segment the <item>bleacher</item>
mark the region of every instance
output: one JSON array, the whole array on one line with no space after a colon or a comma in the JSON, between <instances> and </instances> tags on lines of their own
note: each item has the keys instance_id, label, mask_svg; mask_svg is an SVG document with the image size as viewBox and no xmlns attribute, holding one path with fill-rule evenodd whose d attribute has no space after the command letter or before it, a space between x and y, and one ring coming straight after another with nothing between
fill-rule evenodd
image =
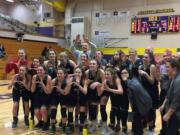
<instances>
[{"instance_id":1,"label":"bleacher","mask_svg":"<svg viewBox=\"0 0 180 135\"><path fill-rule=\"evenodd\" d=\"M24 24L17 20L12 18L9 16L5 15L1 13L0 14L0 29L11 30L17 32L27 33L32 34L37 34L35 27Z\"/></svg>"},{"instance_id":2,"label":"bleacher","mask_svg":"<svg viewBox=\"0 0 180 135\"><path fill-rule=\"evenodd\" d=\"M2 59L0 59L0 79L3 79L5 66L8 61L11 60L16 59L17 57L17 53L19 48L24 48L26 51L28 60L32 61L34 57L35 58L39 58L41 55L41 53L44 48L44 47L48 47L51 46L57 53L57 54L63 51L66 51L71 59L75 60L75 58L73 54L67 49L63 48L59 46L55 43L40 42L34 41L25 41L21 42L16 40L17 39L1 38L0 39L0 43L2 43L5 48L6 52L6 57ZM8 80L11 77L13 73L9 75L8 76Z\"/></svg>"}]
</instances>

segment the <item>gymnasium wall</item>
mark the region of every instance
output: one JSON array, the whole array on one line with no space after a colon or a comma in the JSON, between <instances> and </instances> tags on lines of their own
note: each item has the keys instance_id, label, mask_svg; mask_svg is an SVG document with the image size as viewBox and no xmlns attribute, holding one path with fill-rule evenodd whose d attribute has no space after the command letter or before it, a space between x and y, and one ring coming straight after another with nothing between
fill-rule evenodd
<instances>
[{"instance_id":1,"label":"gymnasium wall","mask_svg":"<svg viewBox=\"0 0 180 135\"><path fill-rule=\"evenodd\" d=\"M43 21L43 17L44 13L50 12L52 16L50 17L53 17L53 8L50 6L46 4L44 4L44 3L40 5L38 9L36 9L33 7L29 7L24 5L20 3L8 3L7 5L7 2L2 2L0 5L0 13L2 13L9 16L22 22L23 23L31 25L34 25L34 21L42 22ZM42 25L44 26L48 24L48 26L52 25L52 21L50 25L48 21L45 25L46 20Z\"/></svg>"},{"instance_id":2,"label":"gymnasium wall","mask_svg":"<svg viewBox=\"0 0 180 135\"><path fill-rule=\"evenodd\" d=\"M158 39L156 40L151 40L151 38L150 34L132 35L130 32L131 23L130 25L131 16L132 17L138 14L136 13L141 10L148 10L159 9L168 8L172 8L176 11L173 13L159 14L155 14L152 16L164 15L168 15L175 14L180 15L180 1L178 0L78 0L78 4L76 6L74 10L74 16L87 16L91 24L90 29L91 29L90 34L93 41L98 43L99 42L104 42L102 41L96 41L98 40L94 33L98 30L99 31L103 31L107 32L106 37L113 38L124 38L121 42L117 42L114 47L125 47L142 48L150 45L151 46L155 48L163 48L163 47L167 48L171 47L173 48L177 48L180 41L180 33L168 34L158 34ZM121 11L129 11L129 18L125 18L124 20L117 22L117 20L113 20L113 18L109 19L103 20L103 23L97 23L97 21L94 16L95 16L95 12L100 12L104 11L111 12L116 10ZM100 45L99 45L99 47L104 47Z\"/></svg>"},{"instance_id":3,"label":"gymnasium wall","mask_svg":"<svg viewBox=\"0 0 180 135\"><path fill-rule=\"evenodd\" d=\"M0 6L0 13L7 14L7 12L8 6L5 4L3 4L3 1Z\"/></svg>"},{"instance_id":4,"label":"gymnasium wall","mask_svg":"<svg viewBox=\"0 0 180 135\"><path fill-rule=\"evenodd\" d=\"M104 57L106 60L110 60L116 51L120 50L123 51L127 56L129 53L129 48L123 48L117 47L119 48L99 48L100 51L101 49L102 53L103 51ZM179 51L179 49L177 48L172 48L168 47L170 48L153 48L153 52L154 52L155 59L157 62L162 60L163 59L163 55L164 53L167 49L171 51L173 55L176 55L177 51ZM142 56L143 56L145 52L145 48L136 48L137 54L137 55L141 57Z\"/></svg>"}]
</instances>

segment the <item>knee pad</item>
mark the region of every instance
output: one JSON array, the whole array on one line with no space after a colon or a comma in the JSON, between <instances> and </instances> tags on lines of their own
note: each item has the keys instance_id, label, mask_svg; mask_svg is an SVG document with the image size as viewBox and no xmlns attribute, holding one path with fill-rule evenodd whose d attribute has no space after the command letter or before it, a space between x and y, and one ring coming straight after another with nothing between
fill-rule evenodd
<instances>
[{"instance_id":1,"label":"knee pad","mask_svg":"<svg viewBox=\"0 0 180 135\"><path fill-rule=\"evenodd\" d=\"M57 109L53 108L55 109L51 109L51 117L50 115L51 119L55 120L53 119L56 119Z\"/></svg>"},{"instance_id":2,"label":"knee pad","mask_svg":"<svg viewBox=\"0 0 180 135\"><path fill-rule=\"evenodd\" d=\"M80 112L80 124L84 124L84 122L86 117L85 112Z\"/></svg>"},{"instance_id":3,"label":"knee pad","mask_svg":"<svg viewBox=\"0 0 180 135\"><path fill-rule=\"evenodd\" d=\"M100 111L102 119L102 121L107 121L107 117L106 106L105 105L101 105L100 107Z\"/></svg>"},{"instance_id":4,"label":"knee pad","mask_svg":"<svg viewBox=\"0 0 180 135\"><path fill-rule=\"evenodd\" d=\"M89 112L89 114L92 120L96 120L97 114L97 105L90 105Z\"/></svg>"},{"instance_id":5,"label":"knee pad","mask_svg":"<svg viewBox=\"0 0 180 135\"><path fill-rule=\"evenodd\" d=\"M73 112L68 112L68 124L72 124L73 122Z\"/></svg>"},{"instance_id":6,"label":"knee pad","mask_svg":"<svg viewBox=\"0 0 180 135\"><path fill-rule=\"evenodd\" d=\"M66 108L61 108L61 112L62 118L66 118L67 116L66 112Z\"/></svg>"}]
</instances>

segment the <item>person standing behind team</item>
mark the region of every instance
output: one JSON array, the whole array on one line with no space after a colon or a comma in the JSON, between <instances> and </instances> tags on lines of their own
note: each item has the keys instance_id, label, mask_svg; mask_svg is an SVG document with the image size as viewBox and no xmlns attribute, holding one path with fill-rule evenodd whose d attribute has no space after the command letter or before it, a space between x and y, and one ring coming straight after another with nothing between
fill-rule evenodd
<instances>
[{"instance_id":1,"label":"person standing behind team","mask_svg":"<svg viewBox=\"0 0 180 135\"><path fill-rule=\"evenodd\" d=\"M95 58L100 66L100 68L105 69L106 65L107 65L107 61L103 58L103 52L99 50L96 50L95 54Z\"/></svg>"},{"instance_id":2,"label":"person standing behind team","mask_svg":"<svg viewBox=\"0 0 180 135\"><path fill-rule=\"evenodd\" d=\"M48 111L47 109L49 105L49 95L51 91L51 78L50 76L45 74L45 67L41 65L37 68L37 74L33 76L32 81L31 91L34 92L34 102L35 114L37 118L38 122L35 128L42 129L42 131L47 131L49 127L48 126ZM42 117L41 115L42 113Z\"/></svg>"},{"instance_id":3,"label":"person standing behind team","mask_svg":"<svg viewBox=\"0 0 180 135\"><path fill-rule=\"evenodd\" d=\"M130 74L130 78L136 77L137 79L138 77L139 73L138 75L138 70L139 66L143 64L141 59L137 57L137 51L134 49L130 48L129 51L129 55L127 67L129 70Z\"/></svg>"},{"instance_id":4,"label":"person standing behind team","mask_svg":"<svg viewBox=\"0 0 180 135\"><path fill-rule=\"evenodd\" d=\"M83 34L83 38L84 40L82 43L81 40L78 40L78 44L81 44L82 48L82 51L76 49L76 43L71 45L70 50L71 48L71 50L74 54L77 59L77 64L79 64L80 58L81 53L86 53L88 56L88 58L94 58L96 49L97 47L94 43L90 42Z\"/></svg>"},{"instance_id":5,"label":"person standing behind team","mask_svg":"<svg viewBox=\"0 0 180 135\"><path fill-rule=\"evenodd\" d=\"M8 89L11 89L13 86L13 93L12 91L13 101L13 117L12 128L16 128L17 126L18 121L18 117L19 105L20 98L21 96L23 101L25 114L24 119L25 125L28 126L29 124L29 119L28 121L29 113L29 104L30 88L30 80L32 80L28 77L27 72L27 68L24 66L20 66L19 69L19 73L14 76L11 82L8 87Z\"/></svg>"},{"instance_id":6,"label":"person standing behind team","mask_svg":"<svg viewBox=\"0 0 180 135\"><path fill-rule=\"evenodd\" d=\"M18 58L16 60L12 60L6 64L4 78L7 79L7 74L11 72L13 69L16 75L19 71L19 68L21 65L28 66L28 61L26 57L27 57L26 54L25 49L21 48L19 49L18 50Z\"/></svg>"}]
</instances>

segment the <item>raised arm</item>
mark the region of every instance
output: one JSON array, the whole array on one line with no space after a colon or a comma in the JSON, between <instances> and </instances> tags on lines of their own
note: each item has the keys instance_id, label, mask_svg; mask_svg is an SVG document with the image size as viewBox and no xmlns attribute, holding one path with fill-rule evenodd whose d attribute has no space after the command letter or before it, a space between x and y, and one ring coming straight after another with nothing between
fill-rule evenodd
<instances>
[{"instance_id":1,"label":"raised arm","mask_svg":"<svg viewBox=\"0 0 180 135\"><path fill-rule=\"evenodd\" d=\"M91 57L94 57L95 55L95 53L97 49L97 45L93 43L90 41L89 42L89 43L91 51Z\"/></svg>"}]
</instances>

